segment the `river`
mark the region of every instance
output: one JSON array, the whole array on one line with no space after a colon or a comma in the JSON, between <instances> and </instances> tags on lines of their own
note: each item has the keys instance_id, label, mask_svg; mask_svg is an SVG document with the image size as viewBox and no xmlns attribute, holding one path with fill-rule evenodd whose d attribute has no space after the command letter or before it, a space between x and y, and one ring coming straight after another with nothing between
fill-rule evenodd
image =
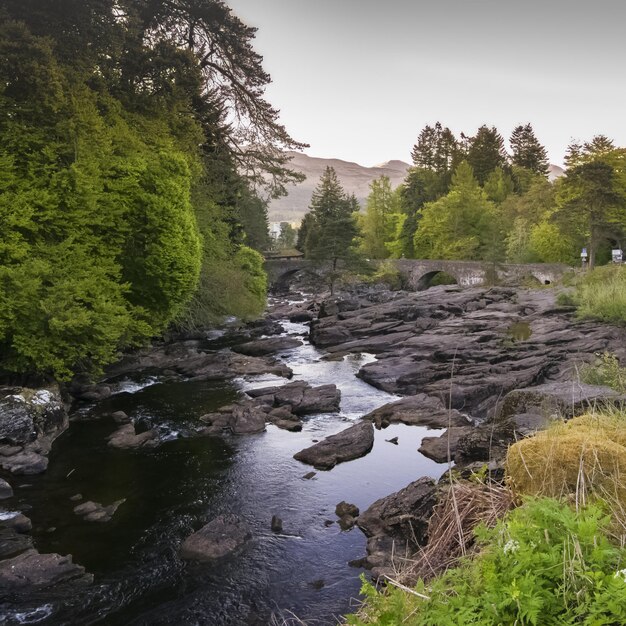
<instances>
[{"instance_id":1,"label":"river","mask_svg":"<svg viewBox=\"0 0 626 626\"><path fill-rule=\"evenodd\" d=\"M280 358L294 371L294 380L305 380L314 385L335 383L342 391L341 411L335 414L308 417L301 433L285 432L270 424L263 434L240 437L188 437L198 426L198 417L231 401L244 389L288 382L272 376L236 380L228 384L160 380L156 377L117 381L117 393L96 407L83 407L74 416L69 430L55 442L46 474L15 480L15 506L32 518L34 543L39 551L69 554L95 576L95 584L69 596L32 595L27 606L6 602L0 606L2 624L176 624L185 625L268 624L295 615L311 624L335 624L338 617L356 608L362 570L347 563L365 555L365 538L358 528L341 532L334 513L335 505L344 499L364 509L380 497L388 495L421 476L439 477L445 469L416 452L427 429L396 424L377 432L372 453L304 480L312 468L292 459L294 453L344 428L367 412L396 398L364 383L354 376L362 364L374 358L369 354L353 355L340 360L323 360L323 353L305 341L303 346L285 352ZM183 539L218 514L232 512L242 516L253 529L253 540L235 555L213 564L184 562L177 553ZM106 446L106 437L117 428L112 420L98 416L121 409L134 418L142 418L159 427L162 444L156 449L116 450ZM85 522L73 513L75 494L106 504L125 498L111 522L102 524ZM308 331L306 325L282 322L288 335L302 336ZM272 514L282 518L284 531L278 535L270 530ZM384 441L398 436L398 446Z\"/></svg>"}]
</instances>

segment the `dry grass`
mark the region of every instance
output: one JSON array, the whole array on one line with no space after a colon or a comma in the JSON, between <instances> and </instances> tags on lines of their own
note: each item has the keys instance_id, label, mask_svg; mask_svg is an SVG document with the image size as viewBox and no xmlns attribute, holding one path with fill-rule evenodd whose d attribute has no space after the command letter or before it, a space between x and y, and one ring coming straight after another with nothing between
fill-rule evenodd
<instances>
[{"instance_id":1,"label":"dry grass","mask_svg":"<svg viewBox=\"0 0 626 626\"><path fill-rule=\"evenodd\" d=\"M457 564L458 560L474 550L474 530L481 522L490 528L511 509L515 506L515 499L510 489L501 485L476 483L463 481L454 483L446 489L435 509L429 522L428 533L428 544L402 566L394 579L389 581L393 584L412 585L419 578L427 580Z\"/></svg>"},{"instance_id":2,"label":"dry grass","mask_svg":"<svg viewBox=\"0 0 626 626\"><path fill-rule=\"evenodd\" d=\"M530 438L519 441L509 449L506 461L506 469L512 489L519 495L546 496L565 499L580 507L590 502L603 501L610 509L615 536L623 543L626 536L626 415L617 410L598 413L589 413L564 422L556 422L547 429Z\"/></svg>"}]
</instances>

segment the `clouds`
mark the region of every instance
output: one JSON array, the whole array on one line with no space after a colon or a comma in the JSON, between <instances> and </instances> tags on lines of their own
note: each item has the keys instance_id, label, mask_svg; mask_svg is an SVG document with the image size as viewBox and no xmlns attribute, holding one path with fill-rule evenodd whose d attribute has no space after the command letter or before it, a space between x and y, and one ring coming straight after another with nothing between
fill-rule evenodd
<instances>
[{"instance_id":1,"label":"clouds","mask_svg":"<svg viewBox=\"0 0 626 626\"><path fill-rule=\"evenodd\" d=\"M256 49L263 55L274 82L267 91L269 99L282 110L282 119L294 136L310 143L309 155L332 156L369 164L393 158L409 159L410 148L423 125L440 120L457 132L472 133L483 123L496 125L506 137L517 124L531 121L540 140L547 146L552 162L561 163L566 146L572 137L588 138L602 132L626 146L626 125L622 120L626 89L623 68L626 45L622 32L626 10L617 2L602 0L590 3L565 1L445 0L433 1L315 0L230 0L229 5L247 23L259 27Z\"/></svg>"}]
</instances>

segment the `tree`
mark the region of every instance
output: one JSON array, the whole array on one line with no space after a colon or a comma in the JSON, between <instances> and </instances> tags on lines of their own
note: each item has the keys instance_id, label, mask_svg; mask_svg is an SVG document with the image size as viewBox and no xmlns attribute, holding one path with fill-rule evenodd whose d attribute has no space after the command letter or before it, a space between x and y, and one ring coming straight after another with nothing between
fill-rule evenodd
<instances>
[{"instance_id":1,"label":"tree","mask_svg":"<svg viewBox=\"0 0 626 626\"><path fill-rule=\"evenodd\" d=\"M494 243L492 226L496 221L495 205L487 199L484 191L479 186L468 163L462 162L456 170L450 192L439 200L426 204L421 211L421 216L414 240L416 258L447 259L457 260L489 258Z\"/></svg>"},{"instance_id":2,"label":"tree","mask_svg":"<svg viewBox=\"0 0 626 626\"><path fill-rule=\"evenodd\" d=\"M434 127L427 125L421 131L411 153L413 162L416 167L428 169L440 174L449 172L453 167L458 150L458 146L457 141L452 132L448 127L443 128L440 122L436 122Z\"/></svg>"},{"instance_id":3,"label":"tree","mask_svg":"<svg viewBox=\"0 0 626 626\"><path fill-rule=\"evenodd\" d=\"M512 178L500 167L498 167L490 173L483 187L488 199L497 204L501 204L507 197L513 193L514 185Z\"/></svg>"},{"instance_id":4,"label":"tree","mask_svg":"<svg viewBox=\"0 0 626 626\"><path fill-rule=\"evenodd\" d=\"M280 233L278 237L277 244L278 248L282 250L290 249L294 247L296 242L297 231L292 227L290 223L286 222L280 222Z\"/></svg>"},{"instance_id":5,"label":"tree","mask_svg":"<svg viewBox=\"0 0 626 626\"><path fill-rule=\"evenodd\" d=\"M594 267L598 249L603 239L608 237L618 239L623 235L626 224L626 190L610 160L611 152L601 157L589 160L581 156L581 164L568 169L560 184L557 202L558 209L554 217L567 232L576 234L585 242L588 249L590 269Z\"/></svg>"},{"instance_id":6,"label":"tree","mask_svg":"<svg viewBox=\"0 0 626 626\"><path fill-rule=\"evenodd\" d=\"M313 193L310 206L311 222L308 228L305 250L306 257L328 266L327 277L332 294L334 287L343 270L349 269L360 259L356 249L355 240L358 233L354 212L356 199L346 195L337 178L335 170L331 167L327 167Z\"/></svg>"},{"instance_id":7,"label":"tree","mask_svg":"<svg viewBox=\"0 0 626 626\"><path fill-rule=\"evenodd\" d=\"M504 140L495 127L490 128L483 124L478 130L476 135L470 139L466 160L473 169L475 177L481 186L485 183L488 177L495 169L499 167L506 170L508 163L508 158L504 146Z\"/></svg>"},{"instance_id":8,"label":"tree","mask_svg":"<svg viewBox=\"0 0 626 626\"><path fill-rule=\"evenodd\" d=\"M399 195L392 190L390 180L386 175L370 182L370 193L367 199L366 209L364 214L360 216L360 222L362 234L362 247L364 254L368 257L376 259L383 259L389 256L388 244L393 240L400 212Z\"/></svg>"},{"instance_id":9,"label":"tree","mask_svg":"<svg viewBox=\"0 0 626 626\"><path fill-rule=\"evenodd\" d=\"M547 177L549 164L546 149L540 144L535 135L530 123L517 126L513 131L509 141L512 151L511 161L513 165L524 168L536 174Z\"/></svg>"}]
</instances>

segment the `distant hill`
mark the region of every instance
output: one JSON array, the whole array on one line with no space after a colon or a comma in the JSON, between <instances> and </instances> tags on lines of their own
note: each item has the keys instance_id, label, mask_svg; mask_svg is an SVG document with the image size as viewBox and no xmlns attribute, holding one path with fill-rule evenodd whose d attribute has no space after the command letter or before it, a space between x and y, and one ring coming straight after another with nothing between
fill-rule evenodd
<instances>
[{"instance_id":1,"label":"distant hill","mask_svg":"<svg viewBox=\"0 0 626 626\"><path fill-rule=\"evenodd\" d=\"M369 185L371 181L383 175L389 176L393 188L402 183L409 168L409 164L399 160L395 160L372 167L365 167L358 164L337 159L328 159L312 157L296 152L288 152L292 159L290 167L304 173L307 178L303 183L290 187L288 196L272 201L269 206L269 222L276 222L284 221L291 222L299 222L308 210L312 193L326 167L333 167L343 188L350 194L354 193L363 207L369 192Z\"/></svg>"},{"instance_id":2,"label":"distant hill","mask_svg":"<svg viewBox=\"0 0 626 626\"><path fill-rule=\"evenodd\" d=\"M308 210L312 193L326 167L331 166L336 170L338 178L344 189L350 194L354 193L363 208L369 192L369 183L382 175L388 176L394 188L404 181L407 171L411 167L408 163L398 160L389 161L373 167L365 167L358 164L337 159L329 159L312 157L296 152L287 152L293 158L289 166L304 173L307 177L305 181L297 185L290 186L288 196L271 201L269 207L269 222L299 222ZM565 170L555 165L550 165L549 179L553 180L563 175Z\"/></svg>"}]
</instances>

